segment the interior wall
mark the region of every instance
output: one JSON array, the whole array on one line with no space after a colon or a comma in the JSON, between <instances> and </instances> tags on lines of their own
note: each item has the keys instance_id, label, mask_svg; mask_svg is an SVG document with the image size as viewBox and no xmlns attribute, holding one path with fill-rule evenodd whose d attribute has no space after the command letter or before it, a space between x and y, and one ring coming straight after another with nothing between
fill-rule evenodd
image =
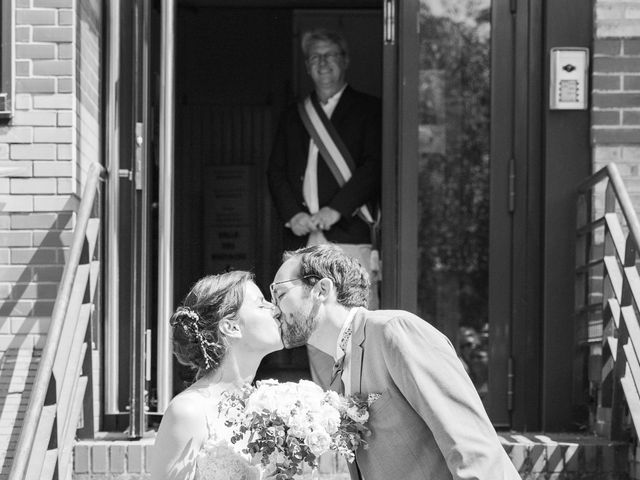
<instances>
[{"instance_id":1,"label":"interior wall","mask_svg":"<svg viewBox=\"0 0 640 480\"><path fill-rule=\"evenodd\" d=\"M257 243L274 220L264 178L264 174L278 115L291 98L291 11L276 9L226 9L186 7L178 10L176 109L176 274L175 283L176 301L180 301L193 282L205 274L218 273L228 267L250 269L255 272L261 289L267 288L272 268L264 249L272 249L279 238L271 236Z\"/></svg>"}]
</instances>

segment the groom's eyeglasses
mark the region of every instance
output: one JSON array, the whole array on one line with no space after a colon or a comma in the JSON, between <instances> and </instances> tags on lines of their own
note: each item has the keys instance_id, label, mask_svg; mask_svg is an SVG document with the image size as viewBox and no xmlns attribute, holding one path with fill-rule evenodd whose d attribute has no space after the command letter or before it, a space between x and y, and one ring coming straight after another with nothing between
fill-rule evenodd
<instances>
[{"instance_id":1,"label":"groom's eyeglasses","mask_svg":"<svg viewBox=\"0 0 640 480\"><path fill-rule=\"evenodd\" d=\"M288 283L309 278L317 278L317 275L308 275L304 276L272 283L269 287L271 295L271 303L277 306L279 302L288 292L292 287L286 290L282 290L278 293L276 290L276 286L286 283Z\"/></svg>"}]
</instances>

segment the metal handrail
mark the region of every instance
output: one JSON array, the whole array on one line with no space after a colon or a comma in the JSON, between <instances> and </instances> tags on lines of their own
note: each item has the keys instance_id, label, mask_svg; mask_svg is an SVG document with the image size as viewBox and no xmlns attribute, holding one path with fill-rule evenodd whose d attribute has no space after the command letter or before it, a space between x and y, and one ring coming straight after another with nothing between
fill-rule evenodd
<instances>
[{"instance_id":1,"label":"metal handrail","mask_svg":"<svg viewBox=\"0 0 640 480\"><path fill-rule=\"evenodd\" d=\"M633 204L625 187L621 176L617 167L614 163L609 163L578 186L578 193L582 195L586 193L597 184L608 177L609 183L613 189L628 227L637 251L640 251L640 223L637 218Z\"/></svg>"},{"instance_id":2,"label":"metal handrail","mask_svg":"<svg viewBox=\"0 0 640 480\"><path fill-rule=\"evenodd\" d=\"M578 284L584 289L585 299L592 293L585 276L589 276L592 267L603 265L602 296L598 303L576 304L576 313L595 306L602 307L607 334L602 338L602 376L598 381L601 392L597 408L609 409L609 438L624 439L625 435L623 425L625 417L622 399L626 400L637 434L640 435L640 379L637 374L640 356L635 352L640 352L640 333L637 316L624 308L629 306L636 312L638 307L637 255L640 250L640 223L616 165L612 162L578 185L578 214L577 237L583 255L576 270ZM604 209L602 216L594 220L589 209L594 187L605 180ZM591 257L589 234L604 226L604 241L601 254L596 258ZM618 212L622 213L628 230L625 235L621 226Z\"/></svg>"},{"instance_id":3,"label":"metal handrail","mask_svg":"<svg viewBox=\"0 0 640 480\"><path fill-rule=\"evenodd\" d=\"M8 480L22 480L26 472L27 464L34 442L41 413L44 406L65 319L69 305L73 286L81 257L88 224L91 215L100 177L104 169L98 163L93 163L88 172L87 181L78 211L78 217L73 237L68 260L64 268L60 285L54 305L49 329L34 382L32 391L16 449L17 454L12 465Z\"/></svg>"}]
</instances>

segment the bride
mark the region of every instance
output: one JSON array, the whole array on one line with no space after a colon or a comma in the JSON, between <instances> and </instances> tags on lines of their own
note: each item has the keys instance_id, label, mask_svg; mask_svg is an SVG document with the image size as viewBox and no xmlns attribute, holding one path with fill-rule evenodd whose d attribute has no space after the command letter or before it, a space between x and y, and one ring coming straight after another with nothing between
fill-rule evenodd
<instances>
[{"instance_id":1,"label":"bride","mask_svg":"<svg viewBox=\"0 0 640 480\"><path fill-rule=\"evenodd\" d=\"M252 381L260 362L265 355L282 348L278 322L275 318L277 308L264 298L249 272L235 271L225 274L208 276L197 282L170 320L173 332L174 352L179 362L197 369L196 382L171 401L164 415L157 434L152 456L151 477L155 480L252 480L261 478L260 467L251 465L248 455L242 453L242 442L230 443L231 433L217 411L222 392L236 389L245 383Z\"/></svg>"}]
</instances>

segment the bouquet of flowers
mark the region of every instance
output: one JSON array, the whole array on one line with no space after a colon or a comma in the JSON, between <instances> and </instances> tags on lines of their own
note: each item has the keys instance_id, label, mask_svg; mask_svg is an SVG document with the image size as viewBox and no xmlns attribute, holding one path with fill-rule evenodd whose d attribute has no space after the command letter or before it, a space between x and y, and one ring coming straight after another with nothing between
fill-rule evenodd
<instances>
[{"instance_id":1,"label":"bouquet of flowers","mask_svg":"<svg viewBox=\"0 0 640 480\"><path fill-rule=\"evenodd\" d=\"M307 381L280 383L274 380L258 381L256 386L247 385L238 391L225 393L219 407L227 425L233 432L231 440L234 444L243 439L247 441L245 452L264 466L267 472L278 480L290 480L302 472L302 467L306 464L313 468L317 468L319 456L330 450L339 451L350 463L355 459L355 452L360 446L367 447L365 439L370 433L365 425L369 417L368 408L375 395L368 399L355 395L346 398L332 391L325 391L313 382Z\"/></svg>"}]
</instances>

